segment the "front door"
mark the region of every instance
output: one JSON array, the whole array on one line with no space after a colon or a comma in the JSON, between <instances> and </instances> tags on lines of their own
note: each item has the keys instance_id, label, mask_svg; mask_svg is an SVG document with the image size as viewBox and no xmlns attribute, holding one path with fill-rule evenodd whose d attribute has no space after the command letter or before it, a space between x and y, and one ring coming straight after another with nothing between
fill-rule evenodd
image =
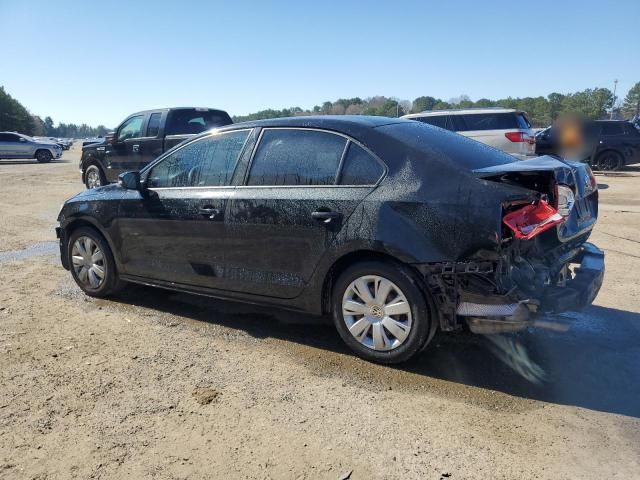
<instances>
[{"instance_id":1,"label":"front door","mask_svg":"<svg viewBox=\"0 0 640 480\"><path fill-rule=\"evenodd\" d=\"M300 294L324 254L329 248L356 207L371 190L384 171L382 166L363 148L340 135L325 131L306 129L269 128L263 131L243 186L239 186L232 199L226 220L228 241L225 273L228 289L239 292L283 298L293 298ZM365 165L366 179L354 180L355 176L345 170L347 165ZM338 174L342 162L342 174Z\"/></svg>"},{"instance_id":2,"label":"front door","mask_svg":"<svg viewBox=\"0 0 640 480\"><path fill-rule=\"evenodd\" d=\"M167 155L145 173L147 189L131 198L122 200L115 230L119 241L123 273L152 280L212 288L224 288L223 277L226 238L224 221L228 202L235 191L230 182L238 159L250 130L239 130L200 138Z\"/></svg>"},{"instance_id":3,"label":"front door","mask_svg":"<svg viewBox=\"0 0 640 480\"><path fill-rule=\"evenodd\" d=\"M111 141L107 143L105 151L106 175L109 182L115 182L119 174L125 171L129 171L140 170L144 164L140 150L145 120L145 115L141 114L129 118L120 125L115 133L114 137Z\"/></svg>"}]
</instances>

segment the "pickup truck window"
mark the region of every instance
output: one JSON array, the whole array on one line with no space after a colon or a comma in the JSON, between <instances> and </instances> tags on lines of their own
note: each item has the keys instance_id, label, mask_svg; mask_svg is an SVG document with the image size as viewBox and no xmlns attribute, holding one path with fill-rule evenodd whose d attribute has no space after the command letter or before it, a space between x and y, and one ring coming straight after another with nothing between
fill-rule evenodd
<instances>
[{"instance_id":1,"label":"pickup truck window","mask_svg":"<svg viewBox=\"0 0 640 480\"><path fill-rule=\"evenodd\" d=\"M231 124L232 122L230 118L226 112L214 110L196 109L179 109L170 111L165 130L165 135L173 135L196 134L209 130L213 128Z\"/></svg>"},{"instance_id":2,"label":"pickup truck window","mask_svg":"<svg viewBox=\"0 0 640 480\"><path fill-rule=\"evenodd\" d=\"M149 174L147 182L150 188L176 188L222 186L228 185L234 172L237 161L250 131L245 129L206 137L191 143L169 155L152 168Z\"/></svg>"},{"instance_id":3,"label":"pickup truck window","mask_svg":"<svg viewBox=\"0 0 640 480\"><path fill-rule=\"evenodd\" d=\"M147 128L146 137L156 137L158 134L160 125L161 113L152 113L150 116Z\"/></svg>"},{"instance_id":4,"label":"pickup truck window","mask_svg":"<svg viewBox=\"0 0 640 480\"><path fill-rule=\"evenodd\" d=\"M142 128L144 121L144 115L132 117L125 122L120 128L118 134L117 140L121 141L132 138L137 138L142 136Z\"/></svg>"}]
</instances>

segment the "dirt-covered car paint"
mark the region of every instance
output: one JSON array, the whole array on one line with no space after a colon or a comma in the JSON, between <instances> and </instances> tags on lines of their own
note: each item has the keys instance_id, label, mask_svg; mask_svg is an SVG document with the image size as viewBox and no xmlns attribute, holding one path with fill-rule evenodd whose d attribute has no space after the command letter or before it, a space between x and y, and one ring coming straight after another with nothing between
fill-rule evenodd
<instances>
[{"instance_id":1,"label":"dirt-covered car paint","mask_svg":"<svg viewBox=\"0 0 640 480\"><path fill-rule=\"evenodd\" d=\"M330 309L329 296L335 277L350 264L367 259L386 259L408 265L416 274L416 280L438 316L440 329L453 330L479 319L525 328L538 313L578 309L591 302L601 285L604 268L602 251L585 243L597 217L597 189L587 166L545 157L519 162L498 150L426 124L382 117L335 117L326 116L267 120L234 125L217 130L222 133L246 128L251 131L228 186L212 188L145 189L146 175L161 158L141 171L138 190L116 185L86 191L67 201L59 215L62 263L68 268L65 243L72 230L82 225L91 225L102 233L113 251L119 276L125 280L243 301L270 304L321 315ZM247 173L261 130L271 128L313 129L336 132L364 147L385 165L384 176L373 186L252 187L246 184ZM562 224L526 242L512 238L502 221L506 212L544 198L554 205L559 184L574 190L575 204ZM321 208L338 213L332 222L319 222L310 215ZM209 218L197 212L205 206L217 213ZM192 143L212 133L195 136ZM583 260L590 265L580 272Z\"/></svg>"}]
</instances>

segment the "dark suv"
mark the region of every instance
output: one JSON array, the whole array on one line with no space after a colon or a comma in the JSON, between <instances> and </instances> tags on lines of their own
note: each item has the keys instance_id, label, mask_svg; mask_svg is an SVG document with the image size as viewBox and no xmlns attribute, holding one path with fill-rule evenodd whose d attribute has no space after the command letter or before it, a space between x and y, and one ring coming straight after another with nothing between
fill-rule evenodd
<instances>
[{"instance_id":1,"label":"dark suv","mask_svg":"<svg viewBox=\"0 0 640 480\"><path fill-rule=\"evenodd\" d=\"M418 122L380 117L326 117L276 119L238 124L202 134L168 152L140 171L124 173L117 184L82 192L65 203L58 217L62 263L86 294L101 297L115 294L127 281L248 302L274 305L320 315L330 313L344 341L362 357L381 362L402 362L425 347L437 329L455 330L466 324L477 333L516 330L532 326L540 314L579 309L593 302L603 280L604 254L586 241L597 219L597 186L588 166L547 157L521 162L499 151L450 132Z\"/></svg>"},{"instance_id":2,"label":"dark suv","mask_svg":"<svg viewBox=\"0 0 640 480\"><path fill-rule=\"evenodd\" d=\"M587 145L587 156L586 160L595 170L618 170L627 165L640 162L640 130L632 122L616 120L600 120L587 123L583 126L585 138ZM540 155L553 154L561 154L557 129L553 126L536 133L536 153Z\"/></svg>"}]
</instances>

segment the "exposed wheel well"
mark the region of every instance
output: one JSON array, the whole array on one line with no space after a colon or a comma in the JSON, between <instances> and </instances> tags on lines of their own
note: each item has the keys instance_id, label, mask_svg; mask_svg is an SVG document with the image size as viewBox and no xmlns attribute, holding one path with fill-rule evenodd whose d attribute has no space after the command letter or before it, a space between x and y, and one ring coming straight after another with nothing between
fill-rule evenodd
<instances>
[{"instance_id":1,"label":"exposed wheel well","mask_svg":"<svg viewBox=\"0 0 640 480\"><path fill-rule=\"evenodd\" d=\"M83 160L82 161L82 182L85 183L86 181L86 172L89 166L93 165L97 167L100 171L101 174L104 178L104 170L102 166L98 160L94 156L90 156Z\"/></svg>"},{"instance_id":2,"label":"exposed wheel well","mask_svg":"<svg viewBox=\"0 0 640 480\"><path fill-rule=\"evenodd\" d=\"M53 155L49 149L45 148L38 148L34 153L34 158L36 158L39 152L46 152L52 155L53 157Z\"/></svg>"}]
</instances>

